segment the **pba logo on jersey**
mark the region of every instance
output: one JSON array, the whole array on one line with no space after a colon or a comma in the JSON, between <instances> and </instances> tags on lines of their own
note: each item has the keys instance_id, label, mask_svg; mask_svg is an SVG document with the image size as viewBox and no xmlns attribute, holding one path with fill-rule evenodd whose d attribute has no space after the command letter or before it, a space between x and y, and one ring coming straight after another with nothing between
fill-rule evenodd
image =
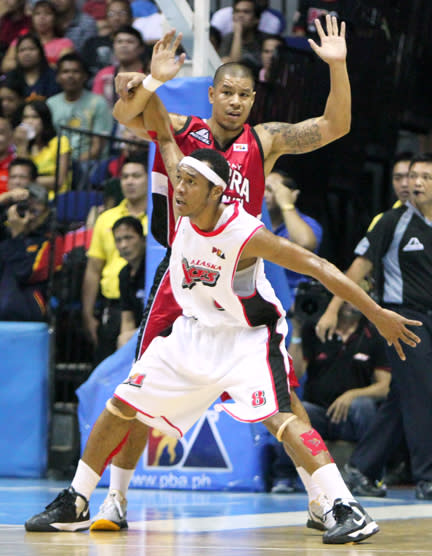
<instances>
[{"instance_id":1,"label":"pba logo on jersey","mask_svg":"<svg viewBox=\"0 0 432 556\"><path fill-rule=\"evenodd\" d=\"M134 387L141 388L142 384L143 381L146 375L142 374L135 373L127 378L123 383L123 384L127 384Z\"/></svg>"},{"instance_id":2,"label":"pba logo on jersey","mask_svg":"<svg viewBox=\"0 0 432 556\"><path fill-rule=\"evenodd\" d=\"M212 248L212 253L216 253L216 255L222 259L225 259L225 254L219 249L215 247Z\"/></svg>"},{"instance_id":3,"label":"pba logo on jersey","mask_svg":"<svg viewBox=\"0 0 432 556\"><path fill-rule=\"evenodd\" d=\"M207 145L210 145L211 143L209 130L205 128L203 128L196 131L191 132L190 135L201 142Z\"/></svg>"},{"instance_id":4,"label":"pba logo on jersey","mask_svg":"<svg viewBox=\"0 0 432 556\"><path fill-rule=\"evenodd\" d=\"M199 282L206 286L214 287L219 279L221 267L202 261L191 261L190 265L185 257L182 260L182 266L184 277L182 284L182 288L192 289Z\"/></svg>"},{"instance_id":5,"label":"pba logo on jersey","mask_svg":"<svg viewBox=\"0 0 432 556\"><path fill-rule=\"evenodd\" d=\"M248 144L233 143L233 151L236 152L248 152Z\"/></svg>"}]
</instances>

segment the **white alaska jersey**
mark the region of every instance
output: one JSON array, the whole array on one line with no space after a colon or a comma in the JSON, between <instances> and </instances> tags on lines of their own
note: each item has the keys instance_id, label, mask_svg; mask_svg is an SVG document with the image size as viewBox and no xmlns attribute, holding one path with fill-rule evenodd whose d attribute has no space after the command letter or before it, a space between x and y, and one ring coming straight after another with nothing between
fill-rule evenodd
<instances>
[{"instance_id":1,"label":"white alaska jersey","mask_svg":"<svg viewBox=\"0 0 432 556\"><path fill-rule=\"evenodd\" d=\"M238 326L249 327L274 325L285 313L281 305L264 273L263 259L258 259L256 263L247 269L236 272L236 268L243 249L255 232L263 226L262 222L247 213L239 204L235 203L226 207L215 229L211 232L203 232L191 223L188 217L179 218L170 260L170 276L172 289L176 300L182 308L184 316L196 318L204 327Z\"/></svg>"}]
</instances>

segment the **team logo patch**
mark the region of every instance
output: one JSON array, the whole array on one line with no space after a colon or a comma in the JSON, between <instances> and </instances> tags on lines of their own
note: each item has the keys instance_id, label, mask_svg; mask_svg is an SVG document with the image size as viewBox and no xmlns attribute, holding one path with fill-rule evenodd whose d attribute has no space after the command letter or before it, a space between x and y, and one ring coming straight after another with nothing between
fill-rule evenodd
<instances>
[{"instance_id":1,"label":"team logo patch","mask_svg":"<svg viewBox=\"0 0 432 556\"><path fill-rule=\"evenodd\" d=\"M218 270L211 269L201 265L193 264L189 265L189 264L186 258L183 258L182 263L182 267L184 275L184 279L182 283L182 288L192 289L196 284L200 282L206 286L214 287L219 279L220 273Z\"/></svg>"},{"instance_id":2,"label":"team logo patch","mask_svg":"<svg viewBox=\"0 0 432 556\"><path fill-rule=\"evenodd\" d=\"M412 237L408 242L403 248L402 251L408 252L409 251L417 251L424 250L424 246L419 240L417 237Z\"/></svg>"},{"instance_id":3,"label":"team logo patch","mask_svg":"<svg viewBox=\"0 0 432 556\"><path fill-rule=\"evenodd\" d=\"M134 387L141 388L144 379L146 375L136 373L133 375L129 376L123 384L127 384Z\"/></svg>"},{"instance_id":4,"label":"team logo patch","mask_svg":"<svg viewBox=\"0 0 432 556\"><path fill-rule=\"evenodd\" d=\"M222 259L225 259L225 254L219 249L215 247L212 248L212 253L216 253L216 255Z\"/></svg>"},{"instance_id":5,"label":"team logo patch","mask_svg":"<svg viewBox=\"0 0 432 556\"><path fill-rule=\"evenodd\" d=\"M248 152L248 144L244 144L234 143L233 146L233 151L236 152Z\"/></svg>"},{"instance_id":6,"label":"team logo patch","mask_svg":"<svg viewBox=\"0 0 432 556\"><path fill-rule=\"evenodd\" d=\"M203 143L210 146L211 142L210 137L209 130L205 128L203 128L196 131L190 133L191 136Z\"/></svg>"}]
</instances>

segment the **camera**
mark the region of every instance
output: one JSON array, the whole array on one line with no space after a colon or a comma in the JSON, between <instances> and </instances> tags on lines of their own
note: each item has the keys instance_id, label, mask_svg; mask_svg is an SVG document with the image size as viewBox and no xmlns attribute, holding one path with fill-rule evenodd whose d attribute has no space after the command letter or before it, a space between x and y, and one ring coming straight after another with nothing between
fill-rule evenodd
<instances>
[{"instance_id":1,"label":"camera","mask_svg":"<svg viewBox=\"0 0 432 556\"><path fill-rule=\"evenodd\" d=\"M21 201L16 204L16 211L20 218L24 218L26 214L26 213L29 209L29 205L28 201Z\"/></svg>"},{"instance_id":2,"label":"camera","mask_svg":"<svg viewBox=\"0 0 432 556\"><path fill-rule=\"evenodd\" d=\"M295 300L294 311L295 316L299 322L303 323L307 321L317 321L325 310L331 298L331 293L319 282L313 280L306 282L301 282L298 286Z\"/></svg>"}]
</instances>

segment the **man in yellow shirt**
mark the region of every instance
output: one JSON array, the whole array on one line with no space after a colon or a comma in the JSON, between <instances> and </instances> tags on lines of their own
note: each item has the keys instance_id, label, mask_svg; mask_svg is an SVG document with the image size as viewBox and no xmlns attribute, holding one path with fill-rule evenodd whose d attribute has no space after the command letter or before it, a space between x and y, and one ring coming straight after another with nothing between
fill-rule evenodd
<instances>
[{"instance_id":1,"label":"man in yellow shirt","mask_svg":"<svg viewBox=\"0 0 432 556\"><path fill-rule=\"evenodd\" d=\"M130 215L140 219L146 236L147 232L147 169L143 156L127 158L123 166L120 177L122 191L125 198L117 206L102 213L98 218L95 224L91 244L87 254L87 263L84 277L82 294L83 316L84 325L95 348L95 364L97 364L115 351L117 338L120 330L120 322L121 316L119 282L118 276L120 271L126 264L126 260L121 257L116 247L112 230L113 225L119 218ZM95 307L99 292L101 293L100 312L99 320L95 315Z\"/></svg>"}]
</instances>

